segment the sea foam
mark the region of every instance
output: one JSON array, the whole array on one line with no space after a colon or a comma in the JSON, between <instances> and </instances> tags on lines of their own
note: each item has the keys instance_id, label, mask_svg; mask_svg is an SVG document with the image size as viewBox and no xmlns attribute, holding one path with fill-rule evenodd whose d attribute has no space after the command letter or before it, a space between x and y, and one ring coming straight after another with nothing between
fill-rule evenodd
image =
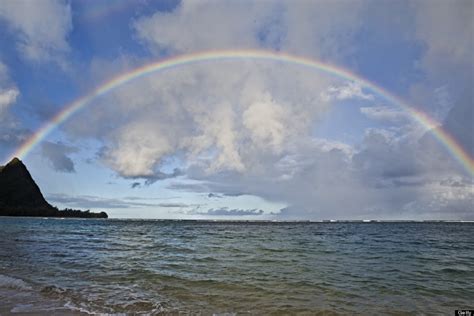
<instances>
[{"instance_id":1,"label":"sea foam","mask_svg":"<svg viewBox=\"0 0 474 316\"><path fill-rule=\"evenodd\" d=\"M20 279L0 274L0 287L3 288L17 289L24 290L32 290L32 287L30 286L24 281Z\"/></svg>"}]
</instances>

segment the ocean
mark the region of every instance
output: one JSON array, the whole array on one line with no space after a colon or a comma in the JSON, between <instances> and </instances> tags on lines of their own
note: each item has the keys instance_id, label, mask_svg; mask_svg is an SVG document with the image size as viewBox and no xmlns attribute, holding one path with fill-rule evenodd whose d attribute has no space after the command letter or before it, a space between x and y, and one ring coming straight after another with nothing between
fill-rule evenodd
<instances>
[{"instance_id":1,"label":"ocean","mask_svg":"<svg viewBox=\"0 0 474 316\"><path fill-rule=\"evenodd\" d=\"M454 315L455 309L474 309L474 223L440 222L312 223L238 222L134 220L101 220L18 218L0 218L0 314L65 315L109 314L248 315L380 315Z\"/></svg>"}]
</instances>

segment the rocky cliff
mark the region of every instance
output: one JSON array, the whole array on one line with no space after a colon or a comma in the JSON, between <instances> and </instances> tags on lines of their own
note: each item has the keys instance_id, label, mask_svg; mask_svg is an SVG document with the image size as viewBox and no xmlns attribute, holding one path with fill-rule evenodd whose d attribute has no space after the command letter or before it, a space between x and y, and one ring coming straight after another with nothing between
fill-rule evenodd
<instances>
[{"instance_id":1,"label":"rocky cliff","mask_svg":"<svg viewBox=\"0 0 474 316\"><path fill-rule=\"evenodd\" d=\"M4 166L0 166L0 216L30 216L53 217L71 217L94 218L108 218L106 212L96 213L92 213L88 211L84 211L68 209L64 210L59 210L48 203L43 196L39 188L31 176L25 165L18 158L14 158L9 163Z\"/></svg>"}]
</instances>

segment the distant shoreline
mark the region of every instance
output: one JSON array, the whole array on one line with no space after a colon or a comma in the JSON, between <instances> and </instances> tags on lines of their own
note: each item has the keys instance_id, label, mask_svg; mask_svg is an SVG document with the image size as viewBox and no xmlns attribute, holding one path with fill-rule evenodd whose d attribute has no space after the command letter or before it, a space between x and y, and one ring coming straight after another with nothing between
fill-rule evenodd
<instances>
[{"instance_id":1,"label":"distant shoreline","mask_svg":"<svg viewBox=\"0 0 474 316\"><path fill-rule=\"evenodd\" d=\"M59 210L53 207L45 209L36 209L14 208L0 209L0 216L9 217L15 217L36 218L40 217L53 218L108 218L107 213L103 212L98 213L87 211L75 210L71 209Z\"/></svg>"},{"instance_id":2,"label":"distant shoreline","mask_svg":"<svg viewBox=\"0 0 474 316\"><path fill-rule=\"evenodd\" d=\"M34 216L0 215L0 218L23 218L27 219L31 218L50 219L107 219L111 221L145 221L166 222L213 223L245 223L268 224L335 224L339 223L360 224L385 224L422 223L461 223L474 224L474 220L369 220L371 221L363 220L242 220L220 219L164 219L142 218L120 218L82 217L52 216ZM99 213L90 213L94 215Z\"/></svg>"},{"instance_id":3,"label":"distant shoreline","mask_svg":"<svg viewBox=\"0 0 474 316\"><path fill-rule=\"evenodd\" d=\"M11 219L48 219L63 220L67 219L80 220L86 219L84 220L103 220L107 219L108 220L110 218L92 217L66 217L52 216L54 217L46 216L16 216L0 215L0 219L6 219L4 218Z\"/></svg>"}]
</instances>

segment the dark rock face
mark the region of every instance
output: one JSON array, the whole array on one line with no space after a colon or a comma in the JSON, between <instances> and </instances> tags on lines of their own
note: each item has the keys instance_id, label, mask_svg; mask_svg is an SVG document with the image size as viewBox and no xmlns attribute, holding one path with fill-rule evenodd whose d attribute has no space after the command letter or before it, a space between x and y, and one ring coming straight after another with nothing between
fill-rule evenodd
<instances>
[{"instance_id":1,"label":"dark rock face","mask_svg":"<svg viewBox=\"0 0 474 316\"><path fill-rule=\"evenodd\" d=\"M4 166L0 172L0 203L6 206L18 206L36 208L42 208L46 209L52 207L44 198L41 193L39 188L34 181L24 164L19 159L15 158L5 166Z\"/></svg>"},{"instance_id":2,"label":"dark rock face","mask_svg":"<svg viewBox=\"0 0 474 316\"><path fill-rule=\"evenodd\" d=\"M55 207L51 206L44 198L38 186L34 181L26 167L17 157L4 166L0 166L0 216L30 216L53 217L70 217L93 218L108 218L106 212L97 213L93 213L86 211L68 209L60 211Z\"/></svg>"}]
</instances>

